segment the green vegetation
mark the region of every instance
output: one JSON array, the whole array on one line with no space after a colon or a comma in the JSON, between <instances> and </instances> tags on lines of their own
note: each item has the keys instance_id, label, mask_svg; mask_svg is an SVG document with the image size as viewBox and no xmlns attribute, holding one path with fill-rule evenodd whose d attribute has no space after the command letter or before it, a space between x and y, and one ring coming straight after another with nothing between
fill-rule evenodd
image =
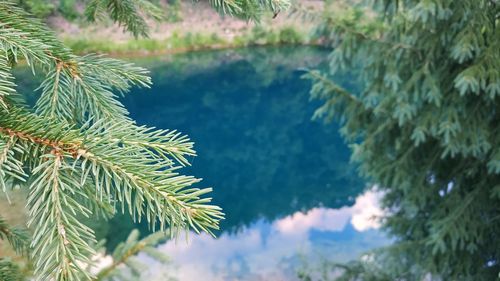
<instances>
[{"instance_id":1,"label":"green vegetation","mask_svg":"<svg viewBox=\"0 0 500 281\"><path fill-rule=\"evenodd\" d=\"M300 45L309 44L313 41L308 34L304 34L303 32L299 31L293 27L285 27L281 29L277 30L270 29L260 26L255 26L251 31L251 32L245 35L236 37L234 41L233 45L238 47L242 46L263 45L278 45L287 44Z\"/></svg>"},{"instance_id":2,"label":"green vegetation","mask_svg":"<svg viewBox=\"0 0 500 281\"><path fill-rule=\"evenodd\" d=\"M187 157L194 156L193 143L185 136L175 131L159 130L138 125L127 116L128 112L117 99L116 93L126 94L132 87L148 87L152 84L146 70L127 62L96 55L76 56L40 21L12 2L3 0L0 5L0 183L3 193L16 186L27 190L28 227L32 230L29 248L22 237L1 218L0 223L0 239L6 239L20 253L31 258L36 280L66 281L95 279L89 267L96 252L94 231L83 223L84 217L109 218L117 211L127 212L136 220L147 220L153 230L158 229L176 235L182 230L192 229L197 232L212 233L224 216L219 207L210 205L211 199L204 196L212 190L192 187L200 180L179 174L178 169L189 164ZM138 0L92 0L84 12L92 21L99 15L107 15L137 36L149 34L143 14L155 17L155 9L150 2ZM39 88L41 93L32 109L26 105L14 82L11 69L22 61L30 66L33 74L44 79ZM2 279L15 280L21 275L16 265L7 257L1 256ZM273 10L284 3L245 1L244 5ZM246 15L245 8L238 6L239 16ZM218 8L229 4L218 2L214 6ZM253 19L255 11L251 10L247 16Z\"/></svg>"},{"instance_id":3,"label":"green vegetation","mask_svg":"<svg viewBox=\"0 0 500 281\"><path fill-rule=\"evenodd\" d=\"M76 0L61 0L63 1L59 1L58 10L64 17L68 19L73 20L79 17L79 15L76 11ZM37 4L41 6L43 4Z\"/></svg>"},{"instance_id":4,"label":"green vegetation","mask_svg":"<svg viewBox=\"0 0 500 281\"><path fill-rule=\"evenodd\" d=\"M311 71L304 76L313 81L312 97L324 101L314 117L340 121L342 134L353 149L352 158L359 164L360 172L384 194L385 216L381 219L385 228L396 240L392 246L368 253L360 260L330 267L343 273L337 280L495 280L500 270L500 149L500 51L499 6L496 0L378 0L372 10L357 6L347 12L331 6L324 11L318 35L331 49L329 72ZM94 21L105 15L139 38L125 43L69 38L62 43L39 21L7 0L0 3L0 182L3 192L17 185L28 190L29 225L34 230L31 238L25 230L13 228L0 217L0 239L8 241L19 254L31 257L37 280L91 280L105 276L92 276L89 267L96 245L94 231L85 224L87 217L110 217L119 209L137 219L146 218L152 228L170 229L173 235L186 228L211 233L224 216L204 195L211 190L192 188L198 179L178 174L178 168L189 164L186 157L195 155L192 141L174 131L156 130L137 125L117 99L116 92L125 93L133 86L150 87L151 81L146 70L125 62L96 55L78 56L73 53L101 52L124 53L173 51L258 45L305 44L317 41L290 26L277 30L259 26L229 42L215 34L175 33L166 40L147 39L148 29L144 16L159 20L161 10L151 2L142 0L91 0L84 14L87 20ZM289 6L287 1L235 1L213 0L211 4L217 9L245 19L258 19L264 11L279 12ZM12 66L25 61L37 77L42 76L41 93L34 108L27 107L18 92L12 76ZM76 0L51 1L16 1L26 10L42 18L57 12L72 20L84 18L75 11ZM152 245L160 238L140 242L134 232L128 242L118 247L114 263L104 272L119 275L115 270L138 245ZM22 280L21 267L10 257L0 257L0 279L5 280ZM335 74L354 71L361 85L359 91L347 91L345 85L335 83ZM303 272L301 278L312 281L314 274ZM169 17L176 22L182 15L173 12ZM172 1L172 7L179 7L179 1ZM324 272L322 279L331 278Z\"/></svg>"},{"instance_id":5,"label":"green vegetation","mask_svg":"<svg viewBox=\"0 0 500 281\"><path fill-rule=\"evenodd\" d=\"M65 44L77 53L89 53L93 52L110 53L120 53L124 54L129 53L134 53L138 54L143 53L151 53L156 52L182 50L182 51L199 49L216 47L217 46L224 46L226 43L215 34L207 35L200 33L189 33L181 35L175 31L172 36L165 40L161 40L146 38L141 38L120 43L102 40L82 39L64 39Z\"/></svg>"},{"instance_id":6,"label":"green vegetation","mask_svg":"<svg viewBox=\"0 0 500 281\"><path fill-rule=\"evenodd\" d=\"M126 240L120 243L114 250L112 254L113 260L110 264L100 269L93 280L95 281L116 280L140 280L142 269L147 266L139 261L135 256L140 253L145 253L150 257L164 264L168 264L170 260L166 255L155 248L160 243L165 241L167 237L164 233L158 232L151 234L142 239L139 239L140 233L136 230L131 231ZM106 253L106 249L101 246L100 253L104 256Z\"/></svg>"},{"instance_id":7,"label":"green vegetation","mask_svg":"<svg viewBox=\"0 0 500 281\"><path fill-rule=\"evenodd\" d=\"M308 44L314 42L308 32L300 29L295 26L288 26L275 28L265 25L258 25L244 32L237 32L236 37L223 38L223 34L195 32L176 30L167 38L146 38L138 36L147 35L147 29L146 22L139 20L136 24L137 33L133 34L137 37L124 40L117 40L112 38L87 36L67 34L61 40L76 53L111 53L117 55L138 55L156 53L162 53L181 52L204 49L214 49L260 45L299 44ZM104 2L99 5L95 5L96 1L89 3L90 8L83 14L77 11L77 6L83 1L73 0L47 1L37 0L18 0L19 4L25 9L41 19L45 19L51 16L59 15L80 27L85 27L90 22L102 19L100 16L107 6ZM139 1L138 10L159 22L182 22L181 5L180 0L171 0L161 6L150 5L148 1ZM264 12L253 11L259 14L245 16L240 14L239 17L255 19ZM120 21L119 17L110 13L111 20ZM130 30L128 26L124 25L125 30ZM104 24L110 24L105 19ZM273 16L269 13L268 17Z\"/></svg>"},{"instance_id":8,"label":"green vegetation","mask_svg":"<svg viewBox=\"0 0 500 281\"><path fill-rule=\"evenodd\" d=\"M222 38L216 33L209 34L199 33L189 33L182 34L177 31L173 32L172 36L164 40L146 38L142 38L121 42L115 42L106 40L80 39L68 38L62 41L76 53L106 53L124 55L136 55L156 53L172 53L206 49L216 49L242 47L258 45L284 45L288 44L297 45L304 45L315 44L316 41L311 39L309 35L299 31L292 27L285 27L278 30L266 29L258 25L248 33L240 36L236 36L233 40L229 41Z\"/></svg>"},{"instance_id":9,"label":"green vegetation","mask_svg":"<svg viewBox=\"0 0 500 281\"><path fill-rule=\"evenodd\" d=\"M394 245L368 254L361 260L337 267L345 273L339 280L497 280L500 269L500 176L500 33L498 16L500 11L497 1L476 0L394 1L377 1L373 11L365 13L358 8L341 14L327 9L320 31L334 49L329 57L330 63L329 72L310 71L305 77L315 82L311 92L313 98L324 100L324 105L316 111L316 118L336 119L342 123L341 131L352 148L352 157L360 166L361 173L384 193L383 203L387 213L382 219L385 228L395 239ZM336 74L357 69L361 91L349 92L331 78ZM311 280L306 273L303 280Z\"/></svg>"},{"instance_id":10,"label":"green vegetation","mask_svg":"<svg viewBox=\"0 0 500 281\"><path fill-rule=\"evenodd\" d=\"M166 12L166 16L164 17L165 21L170 22L178 22L182 21L181 5L181 1L179 0L168 0L168 8Z\"/></svg>"},{"instance_id":11,"label":"green vegetation","mask_svg":"<svg viewBox=\"0 0 500 281\"><path fill-rule=\"evenodd\" d=\"M17 4L25 10L37 18L44 19L51 15L59 14L69 21L83 20L86 16L92 19L92 14L88 8L87 13L86 15L79 13L76 6L83 5L88 1L90 7L96 7L97 3L101 8L106 6L113 7L113 1L94 1L72 0L16 0ZM164 15L160 13L159 1L153 1L153 5L147 1L136 1L135 3L130 1L124 1L124 6L129 12L134 13L134 10L142 10L142 12L147 11L147 14L152 15L151 12L156 15L156 18L168 21L180 20L179 8L180 10L180 1L176 0L168 2L168 7L164 7L167 13ZM129 5L130 3L134 3L134 5ZM141 20L136 21L141 23ZM147 26L143 25L144 29ZM126 8L127 6L132 8Z\"/></svg>"},{"instance_id":12,"label":"green vegetation","mask_svg":"<svg viewBox=\"0 0 500 281\"><path fill-rule=\"evenodd\" d=\"M57 5L55 5L52 1L34 0L18 0L17 2L19 6L23 8L27 11L31 13L33 15L39 18L44 18L56 12L57 10ZM64 2L66 1L61 1L61 5L67 7L67 6Z\"/></svg>"}]
</instances>

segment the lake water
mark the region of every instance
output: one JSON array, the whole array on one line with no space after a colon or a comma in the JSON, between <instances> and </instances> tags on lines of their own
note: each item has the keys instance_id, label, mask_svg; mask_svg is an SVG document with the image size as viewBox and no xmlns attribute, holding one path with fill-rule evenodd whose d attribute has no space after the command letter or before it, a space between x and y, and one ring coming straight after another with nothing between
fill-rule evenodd
<instances>
[{"instance_id":1,"label":"lake water","mask_svg":"<svg viewBox=\"0 0 500 281\"><path fill-rule=\"evenodd\" d=\"M299 78L304 73L299 69L321 67L327 54L325 50L307 47L283 48L259 48L205 52L140 59L135 62L150 69L154 84L153 89L137 89L123 98L124 103L137 123L167 129L176 129L188 135L194 142L198 156L191 159L192 166L180 171L203 179L200 185L213 187L214 203L222 207L226 215L217 239L207 235L190 235L188 240L169 241L157 247L172 257L169 265L162 264L143 254L138 258L148 265L142 280L156 281L173 279L183 281L216 280L297 280L297 271L307 264L312 267L320 265L323 260L342 262L357 258L365 251L387 244L388 240L378 229L379 225L371 217L379 213L377 193L366 188L366 184L356 176L355 167L349 163L349 151L339 134L337 125L310 120L319 103L309 100L310 82ZM126 215L118 215L108 223L99 224L96 231L98 238L106 238L109 249L125 239L132 229L137 228L146 235L147 225L135 225ZM353 88L351 77L341 77L339 82L348 88ZM27 79L24 87L34 87L35 82Z\"/></svg>"},{"instance_id":2,"label":"lake water","mask_svg":"<svg viewBox=\"0 0 500 281\"><path fill-rule=\"evenodd\" d=\"M300 79L302 68L320 67L327 54L324 50L313 48L256 48L210 52L199 52L137 61L151 70L154 86L148 90L138 90L126 96L124 103L138 123L163 128L176 129L189 135L194 142L198 155L184 172L204 179L200 185L214 187L214 202L223 208L227 218L222 224L217 240L205 235L190 235L187 243L182 239L158 246L173 259L168 266L156 262L144 255L140 258L148 262L147 280L166 280L166 276L188 281L201 280L295 280L297 271L306 261L310 264L320 263L322 259L345 261L359 257L364 251L386 244L388 240L377 230L378 224L370 218L377 212L378 193L371 191L364 192L366 184L358 178L354 167L349 162L349 151L339 135L337 126L310 120L318 104L309 100L308 92L311 82ZM111 246L125 236L134 227L125 216L112 220L107 236ZM342 81L348 88L350 81Z\"/></svg>"}]
</instances>

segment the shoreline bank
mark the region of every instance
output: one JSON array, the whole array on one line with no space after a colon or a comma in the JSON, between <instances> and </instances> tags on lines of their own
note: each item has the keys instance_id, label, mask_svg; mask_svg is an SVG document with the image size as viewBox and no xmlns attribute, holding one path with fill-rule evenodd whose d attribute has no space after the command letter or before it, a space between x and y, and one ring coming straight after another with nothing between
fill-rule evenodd
<instances>
[{"instance_id":1,"label":"shoreline bank","mask_svg":"<svg viewBox=\"0 0 500 281\"><path fill-rule=\"evenodd\" d=\"M322 42L319 38L315 38L310 32L303 32L298 30L293 27L286 27L279 30L266 30L256 27L249 32L235 37L231 39L224 39L215 33L208 35L200 33L191 33L181 34L174 31L173 35L165 39L146 38L134 39L118 42L102 39L77 39L70 37L60 39L76 54L99 53L103 53L115 57L143 57L168 54L177 54L195 51L212 50L219 50L245 47L262 46L322 46Z\"/></svg>"}]
</instances>

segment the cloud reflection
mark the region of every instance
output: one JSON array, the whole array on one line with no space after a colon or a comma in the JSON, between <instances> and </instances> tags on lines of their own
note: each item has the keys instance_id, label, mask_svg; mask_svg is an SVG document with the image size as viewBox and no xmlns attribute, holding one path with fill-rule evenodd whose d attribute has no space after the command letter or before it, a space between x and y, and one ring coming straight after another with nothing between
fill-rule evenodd
<instances>
[{"instance_id":1,"label":"cloud reflection","mask_svg":"<svg viewBox=\"0 0 500 281\"><path fill-rule=\"evenodd\" d=\"M387 243L387 239L376 230L381 225L372 217L381 215L382 211L379 206L380 193L373 191L368 191L357 197L354 205L350 207L343 207L339 209L314 208L304 213L298 212L273 222L258 221L251 226L233 234L224 233L218 239L214 239L208 235L190 235L188 244L182 241L170 241L157 247L163 252L167 253L172 259L174 264L167 266L157 263L144 255L140 258L148 263L149 269L143 279L148 280L165 280L157 277L167 274L183 281L218 280L293 280L301 256L310 260L322 255L332 258L338 261L345 261L355 258L364 251Z\"/></svg>"}]
</instances>

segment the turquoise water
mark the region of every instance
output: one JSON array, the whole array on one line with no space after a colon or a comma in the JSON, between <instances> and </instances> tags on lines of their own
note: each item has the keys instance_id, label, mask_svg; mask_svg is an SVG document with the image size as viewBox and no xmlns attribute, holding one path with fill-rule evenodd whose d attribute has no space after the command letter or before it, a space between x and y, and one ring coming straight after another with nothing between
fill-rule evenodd
<instances>
[{"instance_id":1,"label":"turquoise water","mask_svg":"<svg viewBox=\"0 0 500 281\"><path fill-rule=\"evenodd\" d=\"M345 261L358 257L364 251L385 244L386 240L370 216L377 213L377 192L363 192L366 184L356 176L355 167L349 163L349 151L339 135L337 125L310 120L318 104L308 99L309 82L302 80L300 68L320 67L326 55L324 50L312 48L259 48L210 52L203 52L144 60L136 62L151 69L154 85L152 89L135 91L123 99L124 103L138 123L163 128L172 128L188 134L195 144L198 155L184 172L203 178L201 185L214 187L214 202L222 207L227 215L217 240L205 235L190 235L188 244L182 238L176 243L172 241L160 246L173 260L167 267L142 256L151 269L145 274L149 280L163 280L168 276L183 280L294 280L298 269L307 261L314 265L324 258L337 261ZM118 217L111 222L107 236L110 246L125 236L133 226L126 217ZM350 88L350 77L344 77L342 83Z\"/></svg>"},{"instance_id":2,"label":"turquoise water","mask_svg":"<svg viewBox=\"0 0 500 281\"><path fill-rule=\"evenodd\" d=\"M214 280L297 280L297 271L306 265L313 268L320 267L323 260L342 262L357 258L365 251L389 243L370 216L379 214L377 192L367 189L367 184L358 178L354 166L349 163L349 151L339 134L337 125L310 120L319 103L309 100L310 82L300 79L302 68L321 68L327 54L325 50L302 47L298 48L260 48L206 52L140 59L135 62L150 69L154 85L151 89L135 89L122 100L137 123L167 129L176 129L188 135L194 141L198 156L191 159L192 166L180 171L203 179L200 187L213 187L214 203L222 207L226 215L216 239L209 236L190 234L188 240L169 241L157 247L171 257L171 263L164 265L142 254L138 258L148 265L141 279L150 281L175 279L183 281ZM97 238L106 238L109 250L125 239L133 228L138 228L144 234L148 233L147 225L135 225L127 215L118 215L109 222L100 222L96 228ZM25 92L29 93L38 85L25 70L18 74ZM354 89L353 77L338 77L344 87Z\"/></svg>"}]
</instances>

